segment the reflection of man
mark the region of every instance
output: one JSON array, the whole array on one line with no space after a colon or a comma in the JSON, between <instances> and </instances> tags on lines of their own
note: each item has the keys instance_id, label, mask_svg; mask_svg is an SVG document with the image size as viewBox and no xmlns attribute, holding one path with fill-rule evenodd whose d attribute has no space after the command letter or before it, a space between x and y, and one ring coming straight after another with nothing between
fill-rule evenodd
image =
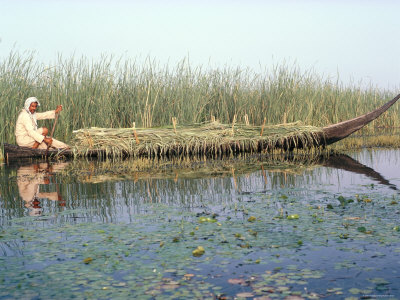
<instances>
[{"instance_id":1,"label":"reflection of man","mask_svg":"<svg viewBox=\"0 0 400 300\"><path fill-rule=\"evenodd\" d=\"M58 192L40 192L40 185L50 183L49 176L51 176L50 172L51 173L60 171L68 165L68 163L58 163L51 165L44 163L34 164L25 166L21 166L17 171L17 183L19 191L20 196L25 202L25 207L29 208L29 215L33 216L42 214L42 208L40 205L40 199L46 198L55 201L60 201L59 204L64 207L65 203Z\"/></svg>"}]
</instances>

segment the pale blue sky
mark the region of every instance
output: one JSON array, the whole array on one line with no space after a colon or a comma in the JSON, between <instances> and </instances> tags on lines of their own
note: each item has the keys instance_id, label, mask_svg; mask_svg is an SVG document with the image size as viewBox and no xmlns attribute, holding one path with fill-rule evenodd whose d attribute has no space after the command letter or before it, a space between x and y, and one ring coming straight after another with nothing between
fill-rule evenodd
<instances>
[{"instance_id":1,"label":"pale blue sky","mask_svg":"<svg viewBox=\"0 0 400 300\"><path fill-rule=\"evenodd\" d=\"M58 53L67 58L75 54L79 59L82 55L90 59L98 59L101 54L127 57L141 61L148 56L163 64L168 63L173 66L180 60L188 56L192 65L211 66L249 67L257 72L286 61L290 65L296 64L304 71L313 70L322 76L335 78L339 73L339 79L346 84L352 80L357 86L359 82L393 90L400 87L400 1L379 0L373 1L334 0L316 1L290 0L262 1L253 0L205 1L158 1L88 0L84 1L64 0L0 0L0 59L6 57L12 50L25 51L36 51L37 59L47 64L55 63Z\"/></svg>"}]
</instances>

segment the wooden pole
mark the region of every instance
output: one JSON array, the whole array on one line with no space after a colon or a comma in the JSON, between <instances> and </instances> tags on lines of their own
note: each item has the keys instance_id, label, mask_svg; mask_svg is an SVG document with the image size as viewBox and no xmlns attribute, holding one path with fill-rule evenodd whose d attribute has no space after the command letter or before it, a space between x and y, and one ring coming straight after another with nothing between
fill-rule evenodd
<instances>
[{"instance_id":1,"label":"wooden pole","mask_svg":"<svg viewBox=\"0 0 400 300\"><path fill-rule=\"evenodd\" d=\"M135 122L133 122L133 131L135 138L136 143L139 144L139 141L137 133L135 129Z\"/></svg>"},{"instance_id":2,"label":"wooden pole","mask_svg":"<svg viewBox=\"0 0 400 300\"><path fill-rule=\"evenodd\" d=\"M247 114L246 113L244 117L246 126L249 126L249 119Z\"/></svg>"},{"instance_id":3,"label":"wooden pole","mask_svg":"<svg viewBox=\"0 0 400 300\"><path fill-rule=\"evenodd\" d=\"M236 122L236 117L237 119L236 113L233 118L232 127L232 137L234 134L234 126Z\"/></svg>"},{"instance_id":4,"label":"wooden pole","mask_svg":"<svg viewBox=\"0 0 400 300\"><path fill-rule=\"evenodd\" d=\"M174 129L175 135L177 133L176 128L177 121L176 117L172 117L172 121Z\"/></svg>"},{"instance_id":5,"label":"wooden pole","mask_svg":"<svg viewBox=\"0 0 400 300\"><path fill-rule=\"evenodd\" d=\"M59 113L56 113L55 115L55 119L52 130L50 136L50 138L53 138L54 133L56 125L58 119ZM48 152L51 145L47 145L46 154L45 152L45 157L49 156L48 155Z\"/></svg>"},{"instance_id":6,"label":"wooden pole","mask_svg":"<svg viewBox=\"0 0 400 300\"><path fill-rule=\"evenodd\" d=\"M264 135L263 134L264 127L266 122L266 117L264 117L264 119L261 130L260 136Z\"/></svg>"}]
</instances>

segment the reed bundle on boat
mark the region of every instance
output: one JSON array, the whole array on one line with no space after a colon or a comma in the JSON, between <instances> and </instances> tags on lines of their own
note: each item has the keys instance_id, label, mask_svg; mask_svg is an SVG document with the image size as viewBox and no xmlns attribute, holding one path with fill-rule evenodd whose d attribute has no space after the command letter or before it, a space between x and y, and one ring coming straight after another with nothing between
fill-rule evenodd
<instances>
[{"instance_id":1,"label":"reed bundle on boat","mask_svg":"<svg viewBox=\"0 0 400 300\"><path fill-rule=\"evenodd\" d=\"M178 126L175 121L171 127L155 128L100 128L94 127L87 129L74 130L75 138L74 152L78 155L84 155L90 151L103 151L105 155L110 156L128 155L137 157L142 156L152 157L157 156L196 155L227 155L237 153L254 153L279 149L311 148L315 145L319 145L322 129L317 127L303 125L299 122L277 125L263 126L256 126L241 124L222 124L216 121L186 126Z\"/></svg>"}]
</instances>

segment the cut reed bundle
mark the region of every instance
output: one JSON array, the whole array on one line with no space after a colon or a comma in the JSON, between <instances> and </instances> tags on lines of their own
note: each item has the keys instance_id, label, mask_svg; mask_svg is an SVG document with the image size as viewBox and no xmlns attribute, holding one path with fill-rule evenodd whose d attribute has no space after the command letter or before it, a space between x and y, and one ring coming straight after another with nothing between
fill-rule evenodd
<instances>
[{"instance_id":1,"label":"cut reed bundle","mask_svg":"<svg viewBox=\"0 0 400 300\"><path fill-rule=\"evenodd\" d=\"M266 151L272 151L278 147L283 149L286 145L300 143L306 148L316 145L321 137L321 128L303 125L299 122L277 125L263 126L253 126L241 124L227 125L216 121L186 126L177 126L174 122L174 127L154 128L98 128L82 129L74 131L76 144L72 147L76 155L83 155L94 150L103 152L107 156L118 156L127 155L137 157L147 156L148 157L205 155L209 156L228 155L236 153L254 153Z\"/></svg>"}]
</instances>

